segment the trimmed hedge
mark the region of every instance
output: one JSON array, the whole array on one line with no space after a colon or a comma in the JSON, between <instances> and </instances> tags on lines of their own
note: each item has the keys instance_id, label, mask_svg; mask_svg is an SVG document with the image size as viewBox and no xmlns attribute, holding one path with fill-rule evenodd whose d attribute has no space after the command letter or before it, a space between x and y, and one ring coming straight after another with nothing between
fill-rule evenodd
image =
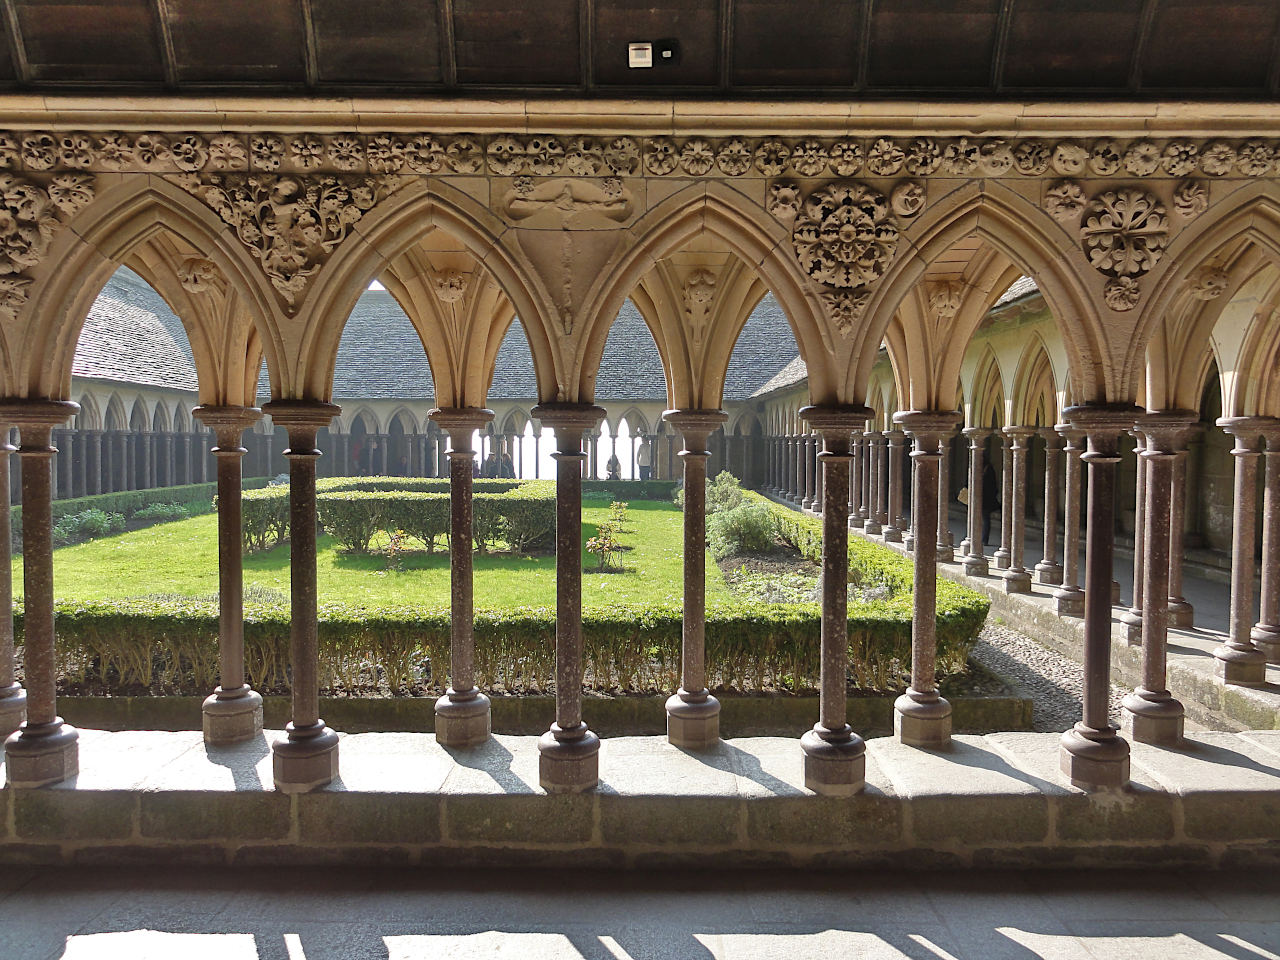
<instances>
[{"instance_id":1,"label":"trimmed hedge","mask_svg":"<svg viewBox=\"0 0 1280 960\"><path fill-rule=\"evenodd\" d=\"M448 479L429 478L374 478L331 478L317 482L317 513L324 530L350 552L366 552L375 534L401 532L421 541L430 553L438 537L449 537L451 511ZM501 540L517 552L525 552L550 547L555 540L555 482L480 479L473 481L473 531L476 547L482 551ZM262 550L275 546L289 534L289 487L274 486L248 493L243 498L243 537L246 550Z\"/></svg>"},{"instance_id":2,"label":"trimmed hedge","mask_svg":"<svg viewBox=\"0 0 1280 960\"><path fill-rule=\"evenodd\" d=\"M218 610L215 598L140 598L120 601L60 602L56 608L60 673L72 682L92 678L116 689L137 684L166 692L201 693L217 683ZM354 690L385 682L393 692L443 690L449 658L450 622L448 610L426 611L417 608L369 609L353 604L323 603L318 611L322 685ZM712 684L743 691L812 689L820 675L820 605L735 601L708 605L706 620L706 651ZM633 692L674 689L679 675L682 607L676 602L645 607L617 604L583 612L584 682L597 689ZM863 689L897 689L910 661L912 561L880 545L850 537L850 579L863 585L882 584L888 593L883 599L854 601L849 604L850 680ZM477 684L506 692L545 691L554 687L555 613L553 605L475 612ZM287 602L250 603L245 610L246 661L254 687L268 692L288 685L289 612ZM938 581L938 673L962 670L989 608L987 599L948 580ZM769 504L780 536L812 560L821 557L821 523L748 493L749 501ZM21 610L14 626L21 635Z\"/></svg>"}]
</instances>

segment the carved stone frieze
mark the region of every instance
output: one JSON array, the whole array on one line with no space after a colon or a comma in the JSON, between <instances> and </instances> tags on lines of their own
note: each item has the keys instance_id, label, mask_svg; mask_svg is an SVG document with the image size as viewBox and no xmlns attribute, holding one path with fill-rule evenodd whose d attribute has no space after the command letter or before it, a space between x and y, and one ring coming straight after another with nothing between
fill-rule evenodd
<instances>
[{"instance_id":1,"label":"carved stone frieze","mask_svg":"<svg viewBox=\"0 0 1280 960\"><path fill-rule=\"evenodd\" d=\"M883 195L865 184L851 182L832 184L814 191L807 199L793 229L793 241L799 261L807 273L820 283L842 288L854 287L872 282L882 275L898 244L898 228L890 214L889 203Z\"/></svg>"},{"instance_id":2,"label":"carved stone frieze","mask_svg":"<svg viewBox=\"0 0 1280 960\"><path fill-rule=\"evenodd\" d=\"M893 213L897 216L904 219L910 219L918 215L925 205L925 192L924 187L920 182L911 180L904 180L895 185L890 195L890 203Z\"/></svg>"},{"instance_id":3,"label":"carved stone frieze","mask_svg":"<svg viewBox=\"0 0 1280 960\"><path fill-rule=\"evenodd\" d=\"M1080 230L1081 242L1090 263L1101 273L1111 276L1143 276L1160 261L1168 241L1169 228L1164 206L1155 196L1135 188L1123 188L1118 190L1101 193L1088 203Z\"/></svg>"},{"instance_id":4,"label":"carved stone frieze","mask_svg":"<svg viewBox=\"0 0 1280 960\"><path fill-rule=\"evenodd\" d=\"M593 179L561 178L539 181L529 177L517 177L513 182L513 189L502 199L502 206L507 216L514 221L522 221L542 213L553 213L557 222L584 215L616 223L627 220L632 213L633 203L631 194L618 178L608 177L598 180Z\"/></svg>"},{"instance_id":5,"label":"carved stone frieze","mask_svg":"<svg viewBox=\"0 0 1280 960\"><path fill-rule=\"evenodd\" d=\"M466 293L468 286L468 275L459 270L453 269L447 269L440 272L435 279L435 289L437 297L444 303L454 303L462 300Z\"/></svg>"},{"instance_id":6,"label":"carved stone frieze","mask_svg":"<svg viewBox=\"0 0 1280 960\"><path fill-rule=\"evenodd\" d=\"M1173 196L1173 205L1176 212L1185 220L1193 219L1202 213L1208 208L1209 200L1208 190L1203 182L1196 180L1185 180L1175 188Z\"/></svg>"},{"instance_id":7,"label":"carved stone frieze","mask_svg":"<svg viewBox=\"0 0 1280 960\"><path fill-rule=\"evenodd\" d=\"M767 207L770 213L779 220L789 223L798 215L802 194L798 185L790 181L776 181L770 185L767 200Z\"/></svg>"},{"instance_id":8,"label":"carved stone frieze","mask_svg":"<svg viewBox=\"0 0 1280 960\"><path fill-rule=\"evenodd\" d=\"M1188 280L1190 293L1195 300L1208 301L1219 298L1226 290L1229 284L1229 274L1219 266L1205 265L1194 272Z\"/></svg>"},{"instance_id":9,"label":"carved stone frieze","mask_svg":"<svg viewBox=\"0 0 1280 960\"><path fill-rule=\"evenodd\" d=\"M1077 182L1064 179L1046 190L1043 203L1045 210L1056 219L1065 222L1077 222L1085 205L1083 187Z\"/></svg>"},{"instance_id":10,"label":"carved stone frieze","mask_svg":"<svg viewBox=\"0 0 1280 960\"><path fill-rule=\"evenodd\" d=\"M180 284L186 291L194 293L203 293L214 292L217 288L220 274L216 264L210 259L198 257L192 257L183 261L179 266L177 272Z\"/></svg>"},{"instance_id":11,"label":"carved stone frieze","mask_svg":"<svg viewBox=\"0 0 1280 960\"><path fill-rule=\"evenodd\" d=\"M871 293L864 289L825 289L820 296L827 307L832 320L842 337L848 338L862 317Z\"/></svg>"},{"instance_id":12,"label":"carved stone frieze","mask_svg":"<svg viewBox=\"0 0 1280 960\"><path fill-rule=\"evenodd\" d=\"M1135 307L1140 297L1140 288L1139 281L1132 277L1124 276L1110 279L1104 286L1103 294L1104 300L1110 309L1117 312L1127 312Z\"/></svg>"},{"instance_id":13,"label":"carved stone frieze","mask_svg":"<svg viewBox=\"0 0 1280 960\"><path fill-rule=\"evenodd\" d=\"M686 321L693 343L700 346L703 342L710 323L716 284L716 274L705 268L698 268L691 273L685 282L683 288L684 308Z\"/></svg>"},{"instance_id":14,"label":"carved stone frieze","mask_svg":"<svg viewBox=\"0 0 1280 960\"><path fill-rule=\"evenodd\" d=\"M963 295L963 285L955 280L929 283L927 290L930 310L938 320L951 320L956 316L962 303Z\"/></svg>"},{"instance_id":15,"label":"carved stone frieze","mask_svg":"<svg viewBox=\"0 0 1280 960\"><path fill-rule=\"evenodd\" d=\"M1 173L0 178L0 315L12 316L26 301L31 279L27 272L39 264L46 253L50 242L63 221L68 220L95 198L95 180L90 174L62 173L47 179L44 184L9 173Z\"/></svg>"},{"instance_id":16,"label":"carved stone frieze","mask_svg":"<svg viewBox=\"0 0 1280 960\"><path fill-rule=\"evenodd\" d=\"M193 176L181 178L182 186L210 207L236 234L260 262L269 280L288 306L296 309L310 277L317 273L331 252L348 236L352 228L374 205L400 185L396 177L344 177L325 175L307 177L269 174L214 174L201 179Z\"/></svg>"}]
</instances>

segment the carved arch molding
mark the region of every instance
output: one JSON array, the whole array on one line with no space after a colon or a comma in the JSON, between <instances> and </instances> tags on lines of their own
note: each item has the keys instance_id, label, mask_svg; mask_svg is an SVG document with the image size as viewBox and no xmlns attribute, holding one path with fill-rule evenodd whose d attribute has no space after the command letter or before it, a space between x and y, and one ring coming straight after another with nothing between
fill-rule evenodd
<instances>
[{"instance_id":1,"label":"carved arch molding","mask_svg":"<svg viewBox=\"0 0 1280 960\"><path fill-rule=\"evenodd\" d=\"M636 214L637 182L645 178L763 180L764 209L790 231L795 255L843 336L852 333L876 283L898 253L900 232L927 207L930 183L992 178L1009 182L1061 224L1089 266L1105 277L1104 300L1117 313L1134 308L1141 296L1141 279L1160 261L1174 231L1205 211L1217 183L1280 177L1280 142L1268 139L1132 139L905 138L601 137L545 135L321 134L90 132L0 133L0 315L15 315L55 232L95 199L98 174L143 173L168 177L210 208L257 260L287 313L297 310L311 279L367 213L414 178L489 178L496 213L514 226L545 209L564 218L588 212L618 227ZM1194 280L1194 295L1205 298L1224 288L1215 273ZM700 310L715 291L699 289Z\"/></svg>"}]
</instances>

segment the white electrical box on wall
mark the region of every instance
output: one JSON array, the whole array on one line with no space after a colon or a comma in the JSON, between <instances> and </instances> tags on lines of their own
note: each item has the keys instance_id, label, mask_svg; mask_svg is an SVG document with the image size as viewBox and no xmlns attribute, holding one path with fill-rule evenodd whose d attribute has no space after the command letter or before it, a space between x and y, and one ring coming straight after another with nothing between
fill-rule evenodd
<instances>
[{"instance_id":1,"label":"white electrical box on wall","mask_svg":"<svg viewBox=\"0 0 1280 960\"><path fill-rule=\"evenodd\" d=\"M628 60L630 68L649 68L653 66L653 44L648 42L628 44Z\"/></svg>"}]
</instances>

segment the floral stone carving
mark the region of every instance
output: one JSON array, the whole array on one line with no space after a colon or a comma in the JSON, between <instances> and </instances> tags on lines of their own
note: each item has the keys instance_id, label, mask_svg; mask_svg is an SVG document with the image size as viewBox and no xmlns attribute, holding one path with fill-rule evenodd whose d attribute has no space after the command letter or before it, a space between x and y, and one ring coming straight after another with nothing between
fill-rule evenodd
<instances>
[{"instance_id":1,"label":"floral stone carving","mask_svg":"<svg viewBox=\"0 0 1280 960\"><path fill-rule=\"evenodd\" d=\"M776 181L769 186L767 206L770 213L779 220L786 221L793 220L798 213L801 201L801 193L798 185L790 181Z\"/></svg>"},{"instance_id":2,"label":"floral stone carving","mask_svg":"<svg viewBox=\"0 0 1280 960\"><path fill-rule=\"evenodd\" d=\"M1056 219L1066 222L1078 219L1085 206L1083 190L1079 182L1064 180L1046 190L1043 205L1046 211Z\"/></svg>"},{"instance_id":3,"label":"floral stone carving","mask_svg":"<svg viewBox=\"0 0 1280 960\"><path fill-rule=\"evenodd\" d=\"M1099 194L1087 206L1081 228L1081 241L1088 260L1098 271L1111 276L1143 276L1160 261L1168 242L1168 222L1164 206L1157 198L1139 189L1124 188Z\"/></svg>"},{"instance_id":4,"label":"floral stone carving","mask_svg":"<svg viewBox=\"0 0 1280 960\"><path fill-rule=\"evenodd\" d=\"M1173 196L1173 205L1176 212L1185 220L1193 219L1202 213L1208 208L1209 202L1208 192L1204 183L1196 180L1186 180L1176 187Z\"/></svg>"},{"instance_id":5,"label":"floral stone carving","mask_svg":"<svg viewBox=\"0 0 1280 960\"><path fill-rule=\"evenodd\" d=\"M192 257L183 261L177 271L179 281L184 290L194 293L204 293L216 291L220 276L217 266L212 260L198 257Z\"/></svg>"},{"instance_id":6,"label":"floral stone carving","mask_svg":"<svg viewBox=\"0 0 1280 960\"><path fill-rule=\"evenodd\" d=\"M1206 301L1217 299L1225 292L1229 284L1229 274L1219 266L1206 265L1195 271L1189 279L1189 291L1195 300Z\"/></svg>"},{"instance_id":7,"label":"floral stone carving","mask_svg":"<svg viewBox=\"0 0 1280 960\"><path fill-rule=\"evenodd\" d=\"M793 241L800 264L811 277L822 283L841 288L852 287L872 282L882 275L897 246L899 238L898 228L890 215L889 204L882 194L861 183L842 183L818 189L808 197L793 229Z\"/></svg>"},{"instance_id":8,"label":"floral stone carving","mask_svg":"<svg viewBox=\"0 0 1280 960\"><path fill-rule=\"evenodd\" d=\"M59 213L68 219L94 199L94 178L84 174L64 174L53 178L47 189L14 174L0 174L0 312L11 316L27 301L27 290L31 282L24 272L40 263L53 236L61 224Z\"/></svg>"},{"instance_id":9,"label":"floral stone carving","mask_svg":"<svg viewBox=\"0 0 1280 960\"><path fill-rule=\"evenodd\" d=\"M1138 280L1132 277L1125 276L1110 279L1104 286L1103 293L1104 300L1110 309L1117 312L1127 312L1135 307L1140 297L1140 286Z\"/></svg>"},{"instance_id":10,"label":"floral stone carving","mask_svg":"<svg viewBox=\"0 0 1280 960\"><path fill-rule=\"evenodd\" d=\"M710 322L716 284L716 274L705 268L698 268L691 273L683 287L685 315L694 344L701 345Z\"/></svg>"},{"instance_id":11,"label":"floral stone carving","mask_svg":"<svg viewBox=\"0 0 1280 960\"><path fill-rule=\"evenodd\" d=\"M266 275L288 305L296 308L310 277L317 273L330 253L348 236L353 225L399 184L398 178L319 176L307 178L284 175L232 175L214 175L205 180L185 179L183 185L218 214L259 260Z\"/></svg>"}]
</instances>

